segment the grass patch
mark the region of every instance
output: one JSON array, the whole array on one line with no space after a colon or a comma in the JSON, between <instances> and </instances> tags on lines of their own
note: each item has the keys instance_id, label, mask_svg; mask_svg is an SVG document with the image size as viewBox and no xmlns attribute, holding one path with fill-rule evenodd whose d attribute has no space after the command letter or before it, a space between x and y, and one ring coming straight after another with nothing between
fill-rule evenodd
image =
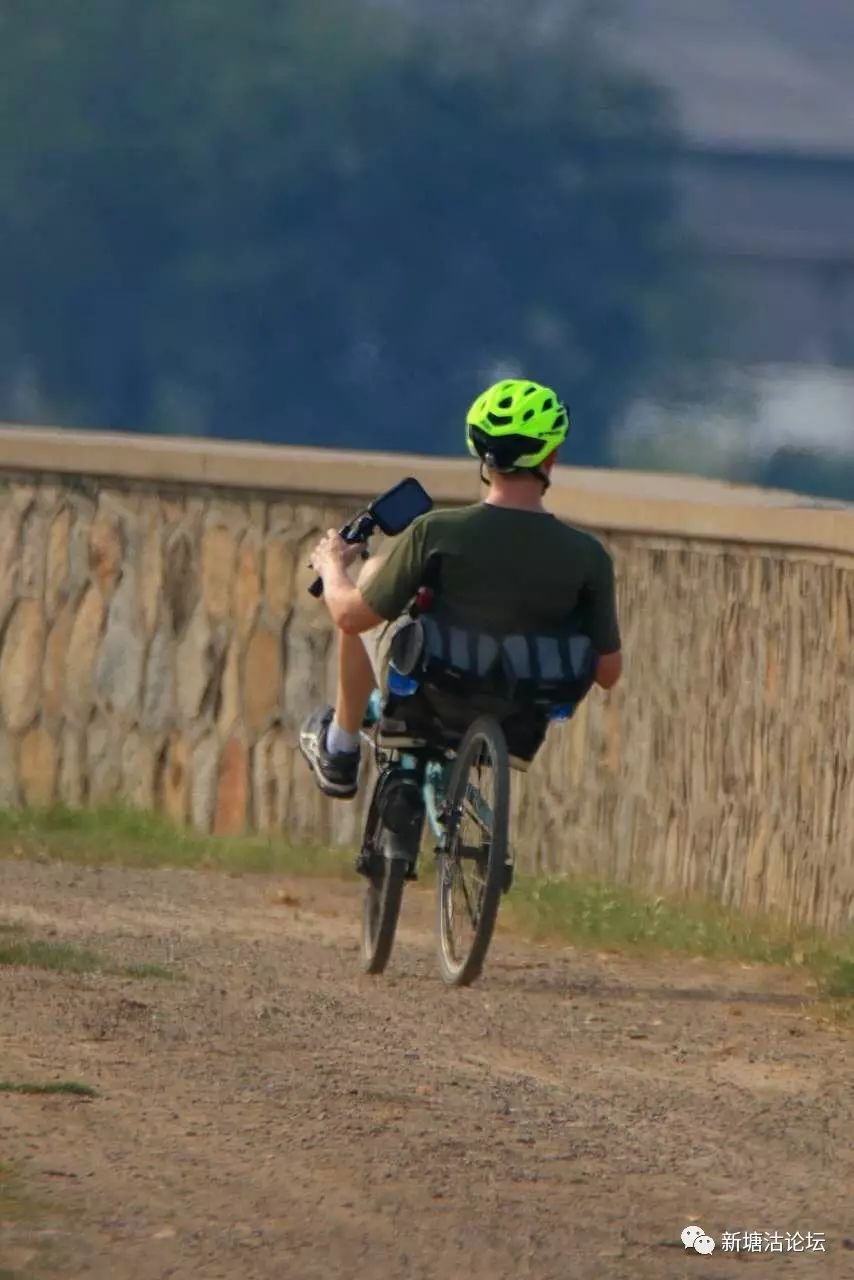
<instances>
[{"instance_id":1,"label":"grass patch","mask_svg":"<svg viewBox=\"0 0 854 1280\"><path fill-rule=\"evenodd\" d=\"M527 936L622 952L663 952L714 957L805 968L816 978L821 996L854 999L854 933L834 940L807 930L796 930L770 918L745 915L710 902L656 897L632 889L573 878L519 877L502 907L502 916ZM231 838L205 836L162 817L123 806L78 810L57 804L46 809L0 810L0 857L50 858L82 865L148 868L163 867L217 870L232 874L267 873L354 879L352 852L315 845L292 846L284 838L256 835ZM39 967L124 974L133 977L171 977L170 971L155 965L134 965L117 971L89 951L65 963L60 953L76 951L65 944L28 943L13 936L16 926L0 926L0 963L39 963L38 959L3 960L15 948L50 962ZM422 883L431 880L432 858L422 857Z\"/></svg>"},{"instance_id":2,"label":"grass patch","mask_svg":"<svg viewBox=\"0 0 854 1280\"><path fill-rule=\"evenodd\" d=\"M34 940L16 936L11 939L0 938L0 966L19 966L66 973L83 974L101 973L140 979L171 979L175 976L170 970L155 964L136 964L125 966L116 966L99 954L89 949L62 942Z\"/></svg>"},{"instance_id":3,"label":"grass patch","mask_svg":"<svg viewBox=\"0 0 854 1280\"><path fill-rule=\"evenodd\" d=\"M125 966L109 971L127 977L141 979L174 980L176 976L174 972L160 965L152 963L139 963Z\"/></svg>"},{"instance_id":4,"label":"grass patch","mask_svg":"<svg viewBox=\"0 0 854 1280\"><path fill-rule=\"evenodd\" d=\"M355 878L349 851L308 844L293 846L280 837L249 835L238 837L211 837L180 826L163 817L122 806L77 809L56 805L40 809L0 809L0 857L37 858L48 857L81 865L148 868L165 867L218 870L233 873L285 873L340 878Z\"/></svg>"},{"instance_id":5,"label":"grass patch","mask_svg":"<svg viewBox=\"0 0 854 1280\"><path fill-rule=\"evenodd\" d=\"M98 1096L96 1090L90 1086L74 1081L61 1081L42 1083L0 1081L0 1093L12 1093L22 1095L69 1095L77 1097L94 1098Z\"/></svg>"},{"instance_id":6,"label":"grass patch","mask_svg":"<svg viewBox=\"0 0 854 1280\"><path fill-rule=\"evenodd\" d=\"M854 999L854 958L850 959L837 957L830 963L824 982L824 990L829 997Z\"/></svg>"},{"instance_id":7,"label":"grass patch","mask_svg":"<svg viewBox=\"0 0 854 1280\"><path fill-rule=\"evenodd\" d=\"M821 994L832 997L854 997L854 934L832 939L808 930L799 930L768 917L745 915L712 902L654 897L626 887L617 887L575 878L536 878L519 876L505 904L509 918L528 935L536 939L551 939L607 950L640 953L665 952L805 968L816 978Z\"/></svg>"},{"instance_id":8,"label":"grass patch","mask_svg":"<svg viewBox=\"0 0 854 1280\"><path fill-rule=\"evenodd\" d=\"M0 943L0 966L19 966L71 973L89 973L101 971L104 967L103 959L90 950L63 943L21 939Z\"/></svg>"}]
</instances>

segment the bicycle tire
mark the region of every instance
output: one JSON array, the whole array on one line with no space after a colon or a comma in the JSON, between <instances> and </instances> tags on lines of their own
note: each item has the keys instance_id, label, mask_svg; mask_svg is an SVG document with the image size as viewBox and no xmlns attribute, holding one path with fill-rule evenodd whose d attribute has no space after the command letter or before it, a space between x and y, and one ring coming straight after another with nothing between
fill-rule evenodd
<instances>
[{"instance_id":1,"label":"bicycle tire","mask_svg":"<svg viewBox=\"0 0 854 1280\"><path fill-rule=\"evenodd\" d=\"M456 830L450 832L451 847L440 852L438 858L437 895L437 947L440 972L446 984L460 987L470 985L480 975L493 934L505 879L509 833L510 766L505 734L496 719L486 716L475 721L468 730L460 746L452 771L446 795L446 811L457 816ZM459 846L459 817L467 793L470 770L486 748L495 777L492 807L492 825L485 871L471 943L465 955L457 956L450 936L453 886L452 878L461 861L453 846Z\"/></svg>"},{"instance_id":2,"label":"bicycle tire","mask_svg":"<svg viewBox=\"0 0 854 1280\"><path fill-rule=\"evenodd\" d=\"M385 826L382 817L384 800L387 796L389 786L396 784L387 770L377 780L371 800L365 826L363 848L371 853L371 871L363 899L361 944L364 971L373 975L381 974L387 966L393 947L406 878L412 859L390 856L393 852L400 853L401 836L395 834Z\"/></svg>"},{"instance_id":3,"label":"bicycle tire","mask_svg":"<svg viewBox=\"0 0 854 1280\"><path fill-rule=\"evenodd\" d=\"M383 856L381 870L371 876L364 895L362 918L362 951L364 972L373 975L379 975L385 970L392 952L402 901L408 866L404 861ZM377 846L382 850L387 833L383 832Z\"/></svg>"}]
</instances>

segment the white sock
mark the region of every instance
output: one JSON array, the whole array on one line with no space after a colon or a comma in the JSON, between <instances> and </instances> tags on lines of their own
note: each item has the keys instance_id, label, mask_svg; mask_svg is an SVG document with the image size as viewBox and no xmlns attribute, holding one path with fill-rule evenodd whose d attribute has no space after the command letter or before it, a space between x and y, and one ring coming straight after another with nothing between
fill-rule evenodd
<instances>
[{"instance_id":1,"label":"white sock","mask_svg":"<svg viewBox=\"0 0 854 1280\"><path fill-rule=\"evenodd\" d=\"M359 750L360 738L359 733L350 733L344 730L339 725L334 717L326 734L326 749L331 754L351 754Z\"/></svg>"}]
</instances>

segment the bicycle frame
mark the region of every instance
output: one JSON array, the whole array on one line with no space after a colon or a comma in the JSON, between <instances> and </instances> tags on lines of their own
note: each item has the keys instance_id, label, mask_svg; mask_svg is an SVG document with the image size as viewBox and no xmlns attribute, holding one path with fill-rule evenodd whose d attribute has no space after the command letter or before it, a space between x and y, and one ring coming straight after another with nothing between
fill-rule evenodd
<instances>
[{"instance_id":1,"label":"bicycle frame","mask_svg":"<svg viewBox=\"0 0 854 1280\"><path fill-rule=\"evenodd\" d=\"M427 749L411 751L380 748L370 734L363 730L362 735L372 748L380 771L392 766L395 760L406 773L413 776L421 789L426 817L436 842L441 845L446 835L443 817L445 784L453 761L438 759L436 754ZM369 705L369 715L373 721L379 720L383 699L380 690L374 690Z\"/></svg>"}]
</instances>

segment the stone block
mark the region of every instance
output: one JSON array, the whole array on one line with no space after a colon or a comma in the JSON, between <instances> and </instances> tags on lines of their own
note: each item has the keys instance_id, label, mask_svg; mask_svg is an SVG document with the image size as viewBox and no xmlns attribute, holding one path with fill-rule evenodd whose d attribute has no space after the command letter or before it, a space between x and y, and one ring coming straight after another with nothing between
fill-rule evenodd
<instances>
[{"instance_id":1,"label":"stone block","mask_svg":"<svg viewBox=\"0 0 854 1280\"><path fill-rule=\"evenodd\" d=\"M140 703L145 648L136 573L127 565L113 595L108 611L105 630L100 645L95 667L95 690L98 703L107 714L116 714L124 718L134 717Z\"/></svg>"},{"instance_id":2,"label":"stone block","mask_svg":"<svg viewBox=\"0 0 854 1280\"><path fill-rule=\"evenodd\" d=\"M20 563L18 585L18 595L43 601L45 586L45 571L47 547L47 524L44 514L34 505L22 519L20 538Z\"/></svg>"},{"instance_id":3,"label":"stone block","mask_svg":"<svg viewBox=\"0 0 854 1280\"><path fill-rule=\"evenodd\" d=\"M115 800L120 793L122 778L122 761L121 757L123 736L114 718L98 713L88 727L86 738L86 764L88 801L94 805L105 804Z\"/></svg>"},{"instance_id":4,"label":"stone block","mask_svg":"<svg viewBox=\"0 0 854 1280\"><path fill-rule=\"evenodd\" d=\"M201 541L201 592L205 607L211 619L221 621L227 619L231 607L237 549L234 532L220 525L204 529Z\"/></svg>"},{"instance_id":5,"label":"stone block","mask_svg":"<svg viewBox=\"0 0 854 1280\"><path fill-rule=\"evenodd\" d=\"M170 626L163 622L152 638L146 658L142 692L141 725L146 731L163 734L173 727L177 717L176 692L176 663L177 645Z\"/></svg>"},{"instance_id":6,"label":"stone block","mask_svg":"<svg viewBox=\"0 0 854 1280\"><path fill-rule=\"evenodd\" d=\"M124 546L121 527L115 518L100 513L91 525L88 538L89 558L89 569L92 577L105 597L110 595L119 575L124 555Z\"/></svg>"},{"instance_id":7,"label":"stone block","mask_svg":"<svg viewBox=\"0 0 854 1280\"><path fill-rule=\"evenodd\" d=\"M190 749L185 739L177 735L172 735L157 761L157 775L156 788L158 805L166 815L175 821L182 824L187 821L189 804L190 786Z\"/></svg>"},{"instance_id":8,"label":"stone block","mask_svg":"<svg viewBox=\"0 0 854 1280\"><path fill-rule=\"evenodd\" d=\"M134 729L124 737L121 750L122 798L135 807L145 810L151 810L154 806L155 788L156 754L152 743L138 731Z\"/></svg>"},{"instance_id":9,"label":"stone block","mask_svg":"<svg viewBox=\"0 0 854 1280\"><path fill-rule=\"evenodd\" d=\"M309 566L310 557L321 535L320 530L314 530L299 542L296 549L296 571L293 589L293 602L295 610L299 612L304 623L318 630L327 631L331 630L333 625L324 599L312 597L309 588L317 576L315 571Z\"/></svg>"},{"instance_id":10,"label":"stone block","mask_svg":"<svg viewBox=\"0 0 854 1280\"><path fill-rule=\"evenodd\" d=\"M217 717L217 723L220 734L223 739L227 738L238 723L241 717L240 655L237 642L233 640L228 648L222 677L220 701Z\"/></svg>"},{"instance_id":11,"label":"stone block","mask_svg":"<svg viewBox=\"0 0 854 1280\"><path fill-rule=\"evenodd\" d=\"M293 783L294 753L286 735L280 728L274 728L264 734L255 747L252 757L252 777L253 821L256 829L264 832L281 831L285 825L291 789Z\"/></svg>"},{"instance_id":12,"label":"stone block","mask_svg":"<svg viewBox=\"0 0 854 1280\"><path fill-rule=\"evenodd\" d=\"M87 591L77 609L71 629L65 671L65 705L67 713L77 724L84 724L88 719L94 697L93 682L95 663L106 611L103 597L99 588L93 584Z\"/></svg>"},{"instance_id":13,"label":"stone block","mask_svg":"<svg viewBox=\"0 0 854 1280\"><path fill-rule=\"evenodd\" d=\"M79 807L85 802L87 790L86 763L86 744L85 731L71 724L65 724L61 731L59 778L58 782L59 798L63 803L71 807Z\"/></svg>"},{"instance_id":14,"label":"stone block","mask_svg":"<svg viewBox=\"0 0 854 1280\"><path fill-rule=\"evenodd\" d=\"M45 641L45 626L43 609L40 600L23 599L17 602L7 627L0 656L0 709L6 728L14 732L23 731L33 722L39 711L41 692L41 671Z\"/></svg>"},{"instance_id":15,"label":"stone block","mask_svg":"<svg viewBox=\"0 0 854 1280\"><path fill-rule=\"evenodd\" d=\"M282 675L280 635L261 625L251 637L245 653L243 679L243 703L245 724L249 733L254 737L268 728L271 721L278 713L281 696Z\"/></svg>"},{"instance_id":16,"label":"stone block","mask_svg":"<svg viewBox=\"0 0 854 1280\"><path fill-rule=\"evenodd\" d=\"M21 792L25 803L32 806L47 805L54 800L58 767L58 751L53 738L44 726L40 725L29 730L21 740L19 754L19 775Z\"/></svg>"},{"instance_id":17,"label":"stone block","mask_svg":"<svg viewBox=\"0 0 854 1280\"><path fill-rule=\"evenodd\" d=\"M310 623L296 613L284 631L285 670L282 691L281 709L283 726L293 737L308 713L324 700L326 684L326 665L331 636L329 632L316 630Z\"/></svg>"},{"instance_id":18,"label":"stone block","mask_svg":"<svg viewBox=\"0 0 854 1280\"><path fill-rule=\"evenodd\" d=\"M179 716L182 724L186 725L199 717L212 674L212 669L216 658L213 634L204 607L198 606L177 649L177 700Z\"/></svg>"},{"instance_id":19,"label":"stone block","mask_svg":"<svg viewBox=\"0 0 854 1280\"><path fill-rule=\"evenodd\" d=\"M20 792L18 776L18 765L15 740L0 726L0 807L12 807L18 804L20 799Z\"/></svg>"},{"instance_id":20,"label":"stone block","mask_svg":"<svg viewBox=\"0 0 854 1280\"><path fill-rule=\"evenodd\" d=\"M87 496L71 491L68 495L68 505L70 516L70 524L68 550L68 587L70 599L76 602L91 583L89 537L95 510L94 503Z\"/></svg>"},{"instance_id":21,"label":"stone block","mask_svg":"<svg viewBox=\"0 0 854 1280\"><path fill-rule=\"evenodd\" d=\"M68 648L74 624L74 608L67 602L50 630L45 647L45 665L42 669L42 688L41 703L42 715L47 723L54 724L62 718L65 701L65 665L68 661Z\"/></svg>"},{"instance_id":22,"label":"stone block","mask_svg":"<svg viewBox=\"0 0 854 1280\"><path fill-rule=\"evenodd\" d=\"M147 638L151 637L157 625L163 588L163 564L162 529L156 510L148 519L143 536L140 555L139 578L140 604L144 633Z\"/></svg>"},{"instance_id":23,"label":"stone block","mask_svg":"<svg viewBox=\"0 0 854 1280\"><path fill-rule=\"evenodd\" d=\"M293 605L297 568L297 558L299 544L287 538L272 534L267 537L264 555L264 572L265 600L270 613L277 619L284 619Z\"/></svg>"},{"instance_id":24,"label":"stone block","mask_svg":"<svg viewBox=\"0 0 854 1280\"><path fill-rule=\"evenodd\" d=\"M193 543L186 529L180 528L168 541L165 554L163 586L163 599L170 618L173 631L176 636L181 636L194 612L199 592L197 566Z\"/></svg>"},{"instance_id":25,"label":"stone block","mask_svg":"<svg viewBox=\"0 0 854 1280\"><path fill-rule=\"evenodd\" d=\"M234 835L242 833L247 826L249 791L249 757L246 745L235 736L226 742L220 758L214 824L214 833L222 835Z\"/></svg>"},{"instance_id":26,"label":"stone block","mask_svg":"<svg viewBox=\"0 0 854 1280\"><path fill-rule=\"evenodd\" d=\"M70 512L67 506L63 506L53 519L50 526L47 544L45 582L45 604L48 620L52 620L68 597L69 585L69 544L71 524Z\"/></svg>"},{"instance_id":27,"label":"stone block","mask_svg":"<svg viewBox=\"0 0 854 1280\"><path fill-rule=\"evenodd\" d=\"M0 627L1 629L17 596L19 568L19 544L20 518L12 503L9 487L4 491L0 490L0 500L4 504L0 508Z\"/></svg>"},{"instance_id":28,"label":"stone block","mask_svg":"<svg viewBox=\"0 0 854 1280\"><path fill-rule=\"evenodd\" d=\"M236 634L242 642L249 636L255 624L262 596L260 544L255 532L250 532L244 537L238 552L234 591L233 620Z\"/></svg>"},{"instance_id":29,"label":"stone block","mask_svg":"<svg viewBox=\"0 0 854 1280\"><path fill-rule=\"evenodd\" d=\"M190 813L193 826L203 832L211 832L213 824L217 802L219 747L216 733L209 732L198 741L192 751L190 799Z\"/></svg>"}]
</instances>

